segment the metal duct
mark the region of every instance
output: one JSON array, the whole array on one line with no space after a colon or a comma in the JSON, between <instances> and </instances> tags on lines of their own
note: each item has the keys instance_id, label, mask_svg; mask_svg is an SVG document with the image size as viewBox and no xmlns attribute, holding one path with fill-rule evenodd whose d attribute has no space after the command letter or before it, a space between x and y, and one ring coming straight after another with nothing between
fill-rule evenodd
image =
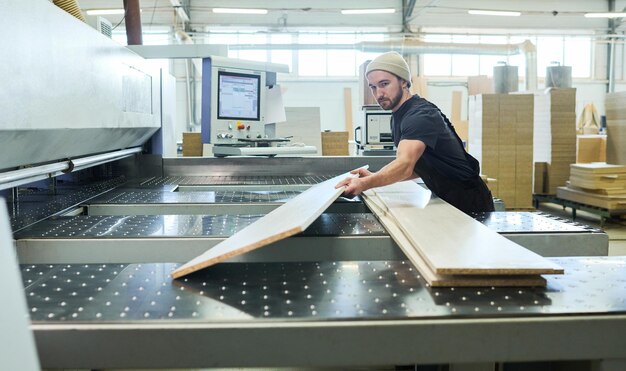
<instances>
[{"instance_id":1,"label":"metal duct","mask_svg":"<svg viewBox=\"0 0 626 371\"><path fill-rule=\"evenodd\" d=\"M53 3L57 6L78 19L84 22L86 21L80 9L76 0L53 0Z\"/></svg>"},{"instance_id":2,"label":"metal duct","mask_svg":"<svg viewBox=\"0 0 626 371\"><path fill-rule=\"evenodd\" d=\"M500 65L494 66L493 71L493 78L494 92L506 94L506 93L515 92L519 90L518 70L518 66L512 66L504 64L505 65Z\"/></svg>"},{"instance_id":3,"label":"metal duct","mask_svg":"<svg viewBox=\"0 0 626 371\"><path fill-rule=\"evenodd\" d=\"M572 66L548 66L546 70L546 76L545 87L547 88L551 87L562 88L572 88Z\"/></svg>"}]
</instances>

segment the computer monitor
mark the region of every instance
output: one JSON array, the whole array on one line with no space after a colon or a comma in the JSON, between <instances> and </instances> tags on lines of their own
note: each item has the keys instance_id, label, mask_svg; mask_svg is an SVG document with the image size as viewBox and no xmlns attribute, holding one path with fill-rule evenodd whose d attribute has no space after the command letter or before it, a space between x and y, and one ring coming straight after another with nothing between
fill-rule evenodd
<instances>
[{"instance_id":1,"label":"computer monitor","mask_svg":"<svg viewBox=\"0 0 626 371\"><path fill-rule=\"evenodd\" d=\"M221 120L241 120L260 121L261 117L261 93L261 76L258 74L253 74L223 71L218 71L218 83L217 118Z\"/></svg>"}]
</instances>

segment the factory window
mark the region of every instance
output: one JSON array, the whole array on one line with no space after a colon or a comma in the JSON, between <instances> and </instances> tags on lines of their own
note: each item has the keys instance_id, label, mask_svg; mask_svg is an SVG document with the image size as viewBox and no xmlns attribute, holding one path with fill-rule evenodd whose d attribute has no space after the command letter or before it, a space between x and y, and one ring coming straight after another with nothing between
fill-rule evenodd
<instances>
[{"instance_id":1,"label":"factory window","mask_svg":"<svg viewBox=\"0 0 626 371\"><path fill-rule=\"evenodd\" d=\"M546 68L554 63L557 63L563 66L563 47L564 43L562 37L538 37L536 42L537 48L537 75L541 77L546 77Z\"/></svg>"},{"instance_id":2,"label":"factory window","mask_svg":"<svg viewBox=\"0 0 626 371\"><path fill-rule=\"evenodd\" d=\"M326 50L298 50L298 76L326 76L327 71L326 58Z\"/></svg>"},{"instance_id":3,"label":"factory window","mask_svg":"<svg viewBox=\"0 0 626 371\"><path fill-rule=\"evenodd\" d=\"M274 63L285 64L289 66L289 70L293 72L293 54L292 50L282 49L270 50L270 62ZM272 45L291 45L293 38L291 34L272 34L270 40Z\"/></svg>"},{"instance_id":4,"label":"factory window","mask_svg":"<svg viewBox=\"0 0 626 371\"><path fill-rule=\"evenodd\" d=\"M572 66L572 77L577 78L587 78L591 77L592 55L592 45L590 37L571 37L569 38L565 38L564 49L564 65Z\"/></svg>"},{"instance_id":5,"label":"factory window","mask_svg":"<svg viewBox=\"0 0 626 371\"><path fill-rule=\"evenodd\" d=\"M428 76L452 76L452 54L424 54L423 58L424 64L424 74ZM439 35L435 34L433 35L425 35L424 40L425 42L438 43L449 43L453 40L451 35Z\"/></svg>"},{"instance_id":6,"label":"factory window","mask_svg":"<svg viewBox=\"0 0 626 371\"><path fill-rule=\"evenodd\" d=\"M326 32L314 32L312 33L304 32L299 33L297 41L299 45L298 56L298 68L297 72L299 76L327 76L327 50L323 49L309 49L308 45L313 45L326 44Z\"/></svg>"},{"instance_id":7,"label":"factory window","mask_svg":"<svg viewBox=\"0 0 626 371\"><path fill-rule=\"evenodd\" d=\"M372 59L381 53L363 52L358 43L372 41L385 41L384 34L372 33L303 31L296 34L265 34L237 32L221 32L209 31L205 42L212 44L221 44L229 46L228 57L285 64L289 65L292 77L356 77L358 73L358 66L366 60ZM275 47L277 45L295 45L291 48ZM247 48L248 44L256 44L260 46Z\"/></svg>"},{"instance_id":8,"label":"factory window","mask_svg":"<svg viewBox=\"0 0 626 371\"><path fill-rule=\"evenodd\" d=\"M536 36L517 35L513 36L491 36L451 35L431 34L424 37L427 42L453 43L515 44L530 40L537 48L537 71L539 77L545 77L547 67L554 62L572 67L572 75L576 78L591 78L592 45L590 37ZM524 54L507 55L477 55L455 54L423 54L424 74L428 76L470 76L479 74L492 76L494 66L501 62L505 62L511 65L519 67L519 74L520 78L524 77L526 61Z\"/></svg>"}]
</instances>

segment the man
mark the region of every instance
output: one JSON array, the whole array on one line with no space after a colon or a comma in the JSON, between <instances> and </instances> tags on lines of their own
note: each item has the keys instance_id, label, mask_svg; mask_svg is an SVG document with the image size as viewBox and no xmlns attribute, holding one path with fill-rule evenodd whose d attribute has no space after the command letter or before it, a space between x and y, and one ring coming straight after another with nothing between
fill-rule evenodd
<instances>
[{"instance_id":1,"label":"man","mask_svg":"<svg viewBox=\"0 0 626 371\"><path fill-rule=\"evenodd\" d=\"M383 109L392 111L392 137L397 148L397 158L375 173L362 169L353 172L360 178L348 178L338 183L336 187L347 186L344 196L353 197L368 189L387 185L401 181L421 177L428 188L437 196L466 213L489 211L494 211L493 199L490 192L480 177L478 161L465 152L460 139L449 121L435 105L417 95L412 96L409 90L411 78L409 67L401 55L395 52L388 52L377 57L367 66L366 77L373 95Z\"/></svg>"}]
</instances>

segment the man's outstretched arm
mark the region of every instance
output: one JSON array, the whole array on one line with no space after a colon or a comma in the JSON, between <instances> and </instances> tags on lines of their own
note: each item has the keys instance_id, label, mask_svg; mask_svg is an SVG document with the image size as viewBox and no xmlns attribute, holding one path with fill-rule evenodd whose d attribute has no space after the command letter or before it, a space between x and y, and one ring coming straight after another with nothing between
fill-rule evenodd
<instances>
[{"instance_id":1,"label":"man's outstretched arm","mask_svg":"<svg viewBox=\"0 0 626 371\"><path fill-rule=\"evenodd\" d=\"M346 185L347 187L343 194L349 198L358 195L368 189L392 184L396 182L414 178L414 170L415 164L426 150L426 145L421 140L403 140L398 144L396 159L391 162L375 173L370 173L366 171L359 172L360 178L346 178L337 184L336 188Z\"/></svg>"}]
</instances>

